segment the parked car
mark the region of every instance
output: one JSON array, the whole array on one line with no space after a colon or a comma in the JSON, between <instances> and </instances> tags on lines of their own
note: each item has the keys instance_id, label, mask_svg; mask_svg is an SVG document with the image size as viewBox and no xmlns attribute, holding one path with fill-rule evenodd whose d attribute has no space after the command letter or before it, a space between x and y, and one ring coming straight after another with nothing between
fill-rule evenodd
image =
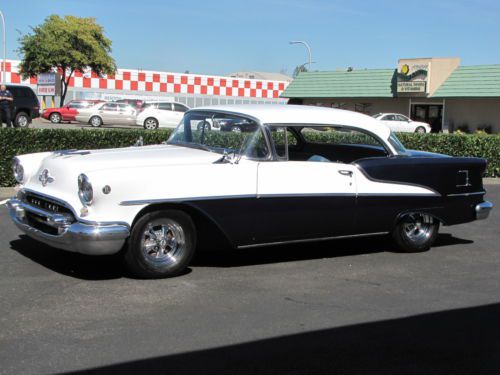
<instances>
[{"instance_id":1,"label":"parked car","mask_svg":"<svg viewBox=\"0 0 500 375\"><path fill-rule=\"evenodd\" d=\"M189 108L183 104L179 103L165 102L150 102L148 103L144 103L142 109L138 114L136 120L136 125L143 126L145 129L150 130L156 129L160 127L176 128L184 114Z\"/></svg>"},{"instance_id":2,"label":"parked car","mask_svg":"<svg viewBox=\"0 0 500 375\"><path fill-rule=\"evenodd\" d=\"M363 114L336 109L304 106L205 106L188 111L166 144L103 150L61 151L21 155L14 159L14 175L19 185L18 195L7 203L12 221L30 237L60 249L94 255L121 253L131 271L143 278L175 276L187 267L198 245L217 246L219 238L237 249L326 239L391 234L402 252L428 251L436 238L440 224L453 225L486 218L493 206L485 200L482 177L486 164L485 159L456 157L406 150L395 135L378 121ZM242 133L198 131L196 125L209 119L219 121L223 119L246 120Z\"/></svg>"},{"instance_id":3,"label":"parked car","mask_svg":"<svg viewBox=\"0 0 500 375\"><path fill-rule=\"evenodd\" d=\"M431 127L428 123L414 121L403 115L394 113L380 113L372 116L383 123L389 127L392 131L399 132L408 132L427 133L431 133Z\"/></svg>"},{"instance_id":4,"label":"parked car","mask_svg":"<svg viewBox=\"0 0 500 375\"><path fill-rule=\"evenodd\" d=\"M30 87L19 85L6 85L6 88L12 93L13 97L11 117L14 123L14 126L22 128L28 127L32 120L40 116L40 104L36 95ZM2 118L2 123L6 120Z\"/></svg>"},{"instance_id":5,"label":"parked car","mask_svg":"<svg viewBox=\"0 0 500 375\"><path fill-rule=\"evenodd\" d=\"M125 125L135 125L136 115L136 110L131 106L125 103L105 102L87 109L79 110L75 118L78 122L87 123L94 127L99 127L104 124Z\"/></svg>"},{"instance_id":6,"label":"parked car","mask_svg":"<svg viewBox=\"0 0 500 375\"><path fill-rule=\"evenodd\" d=\"M42 114L42 118L50 121L55 124L65 121L71 122L72 121L76 121L75 117L79 113L77 111L85 108L89 108L97 104L105 102L102 100L88 100L81 99L77 100L72 100L62 107L56 108L46 108Z\"/></svg>"}]
</instances>

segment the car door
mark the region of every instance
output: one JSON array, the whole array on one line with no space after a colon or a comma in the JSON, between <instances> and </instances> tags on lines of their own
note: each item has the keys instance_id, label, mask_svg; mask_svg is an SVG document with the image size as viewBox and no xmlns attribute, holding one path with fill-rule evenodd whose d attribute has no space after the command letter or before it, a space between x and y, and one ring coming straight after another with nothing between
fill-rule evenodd
<instances>
[{"instance_id":1,"label":"car door","mask_svg":"<svg viewBox=\"0 0 500 375\"><path fill-rule=\"evenodd\" d=\"M157 118L159 122L159 126L168 127L173 127L177 125L177 124L174 117L172 103L158 103L156 108L154 111L155 115Z\"/></svg>"},{"instance_id":2,"label":"car door","mask_svg":"<svg viewBox=\"0 0 500 375\"><path fill-rule=\"evenodd\" d=\"M386 125L393 131L398 131L398 125L399 125L394 114L386 114L388 115L384 115L380 120L381 121Z\"/></svg>"},{"instance_id":3,"label":"car door","mask_svg":"<svg viewBox=\"0 0 500 375\"><path fill-rule=\"evenodd\" d=\"M131 105L123 103L119 103L118 105L117 124L126 125L135 125L136 113L136 111Z\"/></svg>"},{"instance_id":4,"label":"car door","mask_svg":"<svg viewBox=\"0 0 500 375\"><path fill-rule=\"evenodd\" d=\"M290 161L285 153L279 161L260 162L258 166L257 198L256 202L262 214L256 219L255 242L260 243L276 242L312 238L321 238L339 236L350 234L354 231L356 195L355 176L356 170L353 165L333 162L305 161ZM276 136L271 137L276 141Z\"/></svg>"},{"instance_id":5,"label":"car door","mask_svg":"<svg viewBox=\"0 0 500 375\"><path fill-rule=\"evenodd\" d=\"M116 124L118 120L118 104L116 103L104 103L106 104L102 105L98 111L98 115L102 118L104 124Z\"/></svg>"},{"instance_id":6,"label":"car door","mask_svg":"<svg viewBox=\"0 0 500 375\"><path fill-rule=\"evenodd\" d=\"M398 131L403 132L412 132L414 131L413 126L410 120L404 116L402 115L396 115L396 117L398 121Z\"/></svg>"},{"instance_id":7,"label":"car door","mask_svg":"<svg viewBox=\"0 0 500 375\"><path fill-rule=\"evenodd\" d=\"M173 116L175 124L176 125L180 122L184 115L184 114L188 109L187 107L181 104L177 103L173 103Z\"/></svg>"}]
</instances>

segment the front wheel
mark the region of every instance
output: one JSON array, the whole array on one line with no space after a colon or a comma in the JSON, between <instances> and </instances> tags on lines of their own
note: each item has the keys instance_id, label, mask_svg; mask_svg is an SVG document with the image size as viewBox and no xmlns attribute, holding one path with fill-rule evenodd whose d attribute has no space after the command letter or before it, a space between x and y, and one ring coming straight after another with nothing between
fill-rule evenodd
<instances>
[{"instance_id":1,"label":"front wheel","mask_svg":"<svg viewBox=\"0 0 500 375\"><path fill-rule=\"evenodd\" d=\"M15 121L15 126L21 128L26 128L28 127L30 123L30 119L27 113L23 112L19 112L16 116Z\"/></svg>"},{"instance_id":2,"label":"front wheel","mask_svg":"<svg viewBox=\"0 0 500 375\"><path fill-rule=\"evenodd\" d=\"M439 229L439 222L431 216L429 215L417 213L411 213L404 216L396 226L392 232L392 236L399 248L403 252L421 252L429 250L437 237Z\"/></svg>"},{"instance_id":3,"label":"front wheel","mask_svg":"<svg viewBox=\"0 0 500 375\"><path fill-rule=\"evenodd\" d=\"M90 125L93 127L100 127L102 124L103 123L101 118L98 116L92 116L89 121Z\"/></svg>"},{"instance_id":4,"label":"front wheel","mask_svg":"<svg viewBox=\"0 0 500 375\"><path fill-rule=\"evenodd\" d=\"M128 248L124 256L126 264L133 274L142 278L163 278L176 276L186 269L194 254L196 245L196 233L193 221L186 213L178 210L165 210L149 213L140 218L134 226L129 241Z\"/></svg>"},{"instance_id":5,"label":"front wheel","mask_svg":"<svg viewBox=\"0 0 500 375\"><path fill-rule=\"evenodd\" d=\"M426 131L424 127L420 126L416 128L415 132L418 133L422 133L420 134L426 133Z\"/></svg>"}]
</instances>

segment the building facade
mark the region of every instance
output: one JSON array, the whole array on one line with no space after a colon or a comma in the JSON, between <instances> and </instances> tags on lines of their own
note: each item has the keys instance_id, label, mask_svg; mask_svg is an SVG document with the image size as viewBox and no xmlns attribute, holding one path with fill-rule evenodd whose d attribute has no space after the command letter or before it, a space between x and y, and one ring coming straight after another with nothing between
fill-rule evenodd
<instances>
[{"instance_id":1,"label":"building facade","mask_svg":"<svg viewBox=\"0 0 500 375\"><path fill-rule=\"evenodd\" d=\"M289 103L325 106L358 111L371 115L388 112L404 114L416 121L423 121L429 123L435 132L460 130L473 131L480 129L496 133L500 132L500 65L461 66L459 58L421 58L417 59L400 59L396 69L374 69L301 73L285 90L281 97L289 98Z\"/></svg>"},{"instance_id":2,"label":"building facade","mask_svg":"<svg viewBox=\"0 0 500 375\"><path fill-rule=\"evenodd\" d=\"M240 104L247 103L286 104L287 100L280 97L289 82L285 81L243 78L179 73L172 72L125 69L118 69L114 75L100 76L90 70L82 72L76 71L70 81L68 90L67 99L77 99L81 98L110 100L128 98L134 98L146 100L163 100L180 102L192 107L219 104ZM45 95L39 88L37 77L32 77L23 81L18 70L19 60L7 60L5 68L6 74L5 83L30 85L38 94L43 107L51 107L59 104L58 96L54 95Z\"/></svg>"}]
</instances>

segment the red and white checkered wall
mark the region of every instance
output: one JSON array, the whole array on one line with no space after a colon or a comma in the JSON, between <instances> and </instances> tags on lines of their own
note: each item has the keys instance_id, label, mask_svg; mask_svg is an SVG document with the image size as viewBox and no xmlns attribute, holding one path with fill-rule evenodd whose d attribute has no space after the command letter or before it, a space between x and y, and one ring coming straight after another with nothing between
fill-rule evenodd
<instances>
[{"instance_id":1,"label":"red and white checkered wall","mask_svg":"<svg viewBox=\"0 0 500 375\"><path fill-rule=\"evenodd\" d=\"M111 92L122 91L144 93L189 94L216 96L255 98L266 98L277 99L287 86L289 82L226 77L151 71L142 71L122 69L118 69L115 75L110 75L101 77L91 71L84 72L76 71L69 84L70 88L97 89ZM37 81L35 76L23 81L18 73L18 60L6 60L6 83L35 85Z\"/></svg>"}]
</instances>

